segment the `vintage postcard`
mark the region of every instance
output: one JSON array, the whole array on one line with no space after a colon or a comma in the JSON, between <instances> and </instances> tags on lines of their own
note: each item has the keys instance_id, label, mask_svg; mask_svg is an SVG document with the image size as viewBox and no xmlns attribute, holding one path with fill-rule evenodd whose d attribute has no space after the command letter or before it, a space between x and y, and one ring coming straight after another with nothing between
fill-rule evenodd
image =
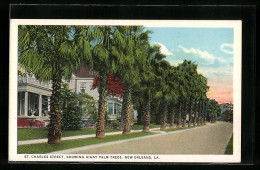
<instances>
[{"instance_id":1,"label":"vintage postcard","mask_svg":"<svg viewBox=\"0 0 260 170\"><path fill-rule=\"evenodd\" d=\"M10 28L9 131L9 161L66 162L149 162L188 163L192 162L213 163L239 163L241 159L241 82L242 22L238 20L82 20L10 19Z\"/></svg>"}]
</instances>

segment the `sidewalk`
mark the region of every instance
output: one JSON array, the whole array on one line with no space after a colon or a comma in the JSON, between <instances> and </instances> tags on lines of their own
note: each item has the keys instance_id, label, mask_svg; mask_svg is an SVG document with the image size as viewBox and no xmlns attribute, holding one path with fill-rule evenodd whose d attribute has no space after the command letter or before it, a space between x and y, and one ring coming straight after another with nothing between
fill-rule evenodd
<instances>
[{"instance_id":1,"label":"sidewalk","mask_svg":"<svg viewBox=\"0 0 260 170\"><path fill-rule=\"evenodd\" d=\"M51 152L48 154L72 154L85 153L83 154L89 153L93 153L97 151L104 151L103 148L110 150L106 153L114 153L111 151L111 147L114 147L114 151L120 149L116 146L122 146L121 151L132 150L137 150L138 155L142 152L140 148L147 147L148 147L148 150L151 150L151 139L157 140L156 139L156 138L160 140L160 142L154 147L152 148L157 148L154 150L156 150L161 147L162 142L161 139L164 138L169 135L174 134L180 134L184 133L188 131L193 131L196 129L204 129L211 126L207 126L210 125L217 125L215 124L207 124L207 125L195 127L196 128L190 128L173 131L169 131L169 132L162 131L158 128L151 129L151 131L155 132L159 132L156 134L127 139L102 143L84 146L73 148L62 150ZM129 142L127 143L129 144L133 142L136 143L131 148L125 147L125 142ZM134 147L140 145L145 145L146 146L138 147ZM148 140L150 142L141 142L144 140ZM171 144L169 145L172 145L172 141ZM93 152L91 151L96 150Z\"/></svg>"},{"instance_id":2,"label":"sidewalk","mask_svg":"<svg viewBox=\"0 0 260 170\"><path fill-rule=\"evenodd\" d=\"M19 147L21 145L27 145L32 144L47 143L48 141L48 139L46 138L42 139L36 139L30 140L18 141L18 143ZM82 135L74 136L62 137L62 141L78 139L89 138L94 137L97 135L95 134L90 134L86 135ZM105 133L106 136L120 134L122 134L122 131L117 131L119 132L109 132ZM152 132L154 132L167 133L164 131L160 131L160 128L150 128L151 133ZM140 132L143 130L141 129L139 130L131 130L131 132ZM198 126L200 127L204 127L205 125L203 126ZM208 124L206 125L210 125L212 124ZM197 128L199 127L194 127ZM183 130L185 130L184 128Z\"/></svg>"}]
</instances>

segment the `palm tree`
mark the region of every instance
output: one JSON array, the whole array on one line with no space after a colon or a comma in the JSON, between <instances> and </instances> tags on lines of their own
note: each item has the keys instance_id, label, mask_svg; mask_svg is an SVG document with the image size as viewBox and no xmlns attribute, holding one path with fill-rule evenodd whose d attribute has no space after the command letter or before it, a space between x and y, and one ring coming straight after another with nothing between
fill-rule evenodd
<instances>
[{"instance_id":1,"label":"palm tree","mask_svg":"<svg viewBox=\"0 0 260 170\"><path fill-rule=\"evenodd\" d=\"M110 26L95 26L94 29L94 34L95 34L97 38L97 42L94 47L93 50L93 61L94 69L97 73L98 71L99 81L99 86L98 91L99 95L98 106L98 112L96 128L96 137L99 138L104 138L105 136L104 130L105 122L105 118L106 104L105 100L107 96L107 88L106 83L107 77L111 70L111 65L110 67L111 62L110 58L111 48L111 37L112 31Z\"/></svg>"},{"instance_id":2,"label":"palm tree","mask_svg":"<svg viewBox=\"0 0 260 170\"><path fill-rule=\"evenodd\" d=\"M175 92L175 88L170 92L172 92L170 102L169 100L169 105L168 109L169 107L169 112L170 116L169 121L170 127L169 125L170 130L172 128L174 128L175 112L177 104L178 98L178 97Z\"/></svg>"},{"instance_id":3,"label":"palm tree","mask_svg":"<svg viewBox=\"0 0 260 170\"><path fill-rule=\"evenodd\" d=\"M179 93L177 92L178 88L178 82L177 84L178 76L178 75L176 67L172 66L171 66L172 68L169 73L168 80L170 81L168 81L170 89L169 94L169 104L168 108L169 116L169 124L170 124L169 128L174 128L174 123L175 107L176 107L179 96Z\"/></svg>"},{"instance_id":4,"label":"palm tree","mask_svg":"<svg viewBox=\"0 0 260 170\"><path fill-rule=\"evenodd\" d=\"M200 115L201 111L201 100L199 98L198 105L198 120L197 125L200 126L200 122L201 114Z\"/></svg>"},{"instance_id":5,"label":"palm tree","mask_svg":"<svg viewBox=\"0 0 260 170\"><path fill-rule=\"evenodd\" d=\"M196 125L197 119L197 98L195 98L194 103L193 115L194 114L193 126L198 126Z\"/></svg>"},{"instance_id":6,"label":"palm tree","mask_svg":"<svg viewBox=\"0 0 260 170\"><path fill-rule=\"evenodd\" d=\"M178 114L177 127L180 128L181 126L181 120L182 106L182 99L183 98L179 97L179 105L178 103L179 107Z\"/></svg>"},{"instance_id":7,"label":"palm tree","mask_svg":"<svg viewBox=\"0 0 260 170\"><path fill-rule=\"evenodd\" d=\"M198 77L198 81L199 85L198 85L199 101L199 121L200 125L201 125L205 124L203 122L205 114L205 100L207 99L206 94L206 93L209 88L208 84L207 86L207 81L206 77L202 76L204 75L199 74Z\"/></svg>"},{"instance_id":8,"label":"palm tree","mask_svg":"<svg viewBox=\"0 0 260 170\"><path fill-rule=\"evenodd\" d=\"M170 86L170 79L168 79L169 76L171 71L173 68L168 61L164 60L160 61L162 62L159 62L155 69L156 69L157 90L159 90L156 93L155 98L160 98L161 101L160 104L161 119L160 117L161 123L161 128L159 129L163 130L166 129L166 122L167 108L170 97L169 92L170 94L171 89Z\"/></svg>"},{"instance_id":9,"label":"palm tree","mask_svg":"<svg viewBox=\"0 0 260 170\"><path fill-rule=\"evenodd\" d=\"M150 123L150 104L155 92L156 88L155 89L156 84L155 77L156 79L155 71L153 66L157 64L161 59L165 57L164 55L160 53L160 47L158 46L152 46L152 47L148 44L147 52L146 55L147 59L147 63L141 67L140 74L141 78L140 87L142 94L143 102L144 100L143 107L143 121L144 123L143 132L148 132L150 131L149 127Z\"/></svg>"},{"instance_id":10,"label":"palm tree","mask_svg":"<svg viewBox=\"0 0 260 170\"><path fill-rule=\"evenodd\" d=\"M140 82L140 78L139 74L140 67L147 61L143 57L144 52L148 42L148 33L144 32L144 28L140 26L117 26L114 34L115 38L115 46L112 50L112 55L117 57L117 68L115 72L119 78L123 81L125 89L124 90L122 114L124 115L124 125L123 134L130 134L130 124L131 102L132 98L133 86Z\"/></svg>"},{"instance_id":11,"label":"palm tree","mask_svg":"<svg viewBox=\"0 0 260 170\"><path fill-rule=\"evenodd\" d=\"M61 86L62 78L70 79L73 71L79 68L82 63L88 62L91 57L91 46L88 40L91 31L89 27L57 26L38 26L33 25L29 26L19 26L19 64L27 70L32 73L41 81L52 81L52 94L50 100L50 118L48 138L48 144L60 143L61 139L61 110L60 106Z\"/></svg>"},{"instance_id":12,"label":"palm tree","mask_svg":"<svg viewBox=\"0 0 260 170\"><path fill-rule=\"evenodd\" d=\"M197 66L190 61L184 60L183 63L179 64L177 68L178 68L179 76L180 89L181 89L180 93L182 94L180 96L183 100L183 119L182 126L185 127L186 127L186 123L187 107L187 103L190 104L190 108L191 110L191 98L193 94L192 88L193 86L193 76L195 75ZM190 109L189 111L189 115L191 115L191 111Z\"/></svg>"}]
</instances>

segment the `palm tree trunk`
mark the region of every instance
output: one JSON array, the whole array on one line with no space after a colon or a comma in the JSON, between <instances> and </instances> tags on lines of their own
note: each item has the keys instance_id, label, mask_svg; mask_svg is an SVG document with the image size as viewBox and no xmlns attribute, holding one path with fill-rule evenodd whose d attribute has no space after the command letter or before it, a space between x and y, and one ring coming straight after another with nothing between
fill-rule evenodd
<instances>
[{"instance_id":1,"label":"palm tree trunk","mask_svg":"<svg viewBox=\"0 0 260 170\"><path fill-rule=\"evenodd\" d=\"M202 107L201 111L202 109L201 114L201 125L204 125L203 121L204 117L203 118L204 114L204 99L202 102Z\"/></svg>"},{"instance_id":2,"label":"palm tree trunk","mask_svg":"<svg viewBox=\"0 0 260 170\"><path fill-rule=\"evenodd\" d=\"M169 128L171 129L174 128L174 108L172 105L172 108L170 110L171 115L170 116L170 124Z\"/></svg>"},{"instance_id":3,"label":"palm tree trunk","mask_svg":"<svg viewBox=\"0 0 260 170\"><path fill-rule=\"evenodd\" d=\"M142 118L143 114L142 116L143 110L141 105L137 110L138 113L137 118L137 123L138 125L142 125L143 123L143 119Z\"/></svg>"},{"instance_id":4,"label":"palm tree trunk","mask_svg":"<svg viewBox=\"0 0 260 170\"><path fill-rule=\"evenodd\" d=\"M143 132L148 132L150 131L149 127L150 123L150 112L149 114L150 106L150 102L148 98L146 99L145 99L143 107L143 123L144 121L143 125L144 124L143 128Z\"/></svg>"},{"instance_id":5,"label":"palm tree trunk","mask_svg":"<svg viewBox=\"0 0 260 170\"><path fill-rule=\"evenodd\" d=\"M131 111L131 88L132 87L128 86L125 91L124 93L123 100L123 111L122 109L124 116L124 127L122 135L123 134L130 134L130 125L131 121L130 117Z\"/></svg>"},{"instance_id":6,"label":"palm tree trunk","mask_svg":"<svg viewBox=\"0 0 260 170\"><path fill-rule=\"evenodd\" d=\"M186 105L187 107L187 102L185 98L184 103L183 116L183 118L182 127L186 127L186 120L187 110Z\"/></svg>"},{"instance_id":7,"label":"palm tree trunk","mask_svg":"<svg viewBox=\"0 0 260 170\"><path fill-rule=\"evenodd\" d=\"M181 99L179 102L179 111L178 116L177 127L180 128L181 126L181 114L182 110L181 103Z\"/></svg>"},{"instance_id":8,"label":"palm tree trunk","mask_svg":"<svg viewBox=\"0 0 260 170\"><path fill-rule=\"evenodd\" d=\"M160 116L161 104L157 104L154 109L151 110L155 110L155 115L156 119L155 122L156 120L156 125L160 125L161 121L160 123L161 120L160 119L161 114Z\"/></svg>"},{"instance_id":9,"label":"palm tree trunk","mask_svg":"<svg viewBox=\"0 0 260 170\"><path fill-rule=\"evenodd\" d=\"M100 75L99 79L100 79L98 91L99 91L98 111L98 115L96 129L96 137L99 138L104 138L105 136L104 130L105 116L106 103L105 101L107 93L106 90L106 82L107 76L106 74L101 72Z\"/></svg>"},{"instance_id":10,"label":"palm tree trunk","mask_svg":"<svg viewBox=\"0 0 260 170\"><path fill-rule=\"evenodd\" d=\"M166 117L167 107L167 103L166 105L164 101L162 104L162 108L161 113L162 113L161 117L160 121L161 119L161 125L160 130L165 130L166 128Z\"/></svg>"},{"instance_id":11,"label":"palm tree trunk","mask_svg":"<svg viewBox=\"0 0 260 170\"><path fill-rule=\"evenodd\" d=\"M191 127L192 113L192 98L190 96L190 101L189 114L189 120L188 127Z\"/></svg>"},{"instance_id":12,"label":"palm tree trunk","mask_svg":"<svg viewBox=\"0 0 260 170\"><path fill-rule=\"evenodd\" d=\"M207 113L208 101L206 101L205 114L204 125L206 125L207 117Z\"/></svg>"},{"instance_id":13,"label":"palm tree trunk","mask_svg":"<svg viewBox=\"0 0 260 170\"><path fill-rule=\"evenodd\" d=\"M198 118L198 126L200 126L200 122L201 112L201 100L199 100L199 105Z\"/></svg>"},{"instance_id":14,"label":"palm tree trunk","mask_svg":"<svg viewBox=\"0 0 260 170\"><path fill-rule=\"evenodd\" d=\"M194 112L194 120L193 125L196 126L198 125L196 125L197 117L197 100L195 99Z\"/></svg>"},{"instance_id":15,"label":"palm tree trunk","mask_svg":"<svg viewBox=\"0 0 260 170\"><path fill-rule=\"evenodd\" d=\"M54 65L56 66L53 66L52 80L52 94L50 98L50 119L48 137L48 143L51 144L60 143L61 141L61 134L62 136L61 129L61 110L60 105L61 87L61 73L59 68L58 65Z\"/></svg>"}]
</instances>

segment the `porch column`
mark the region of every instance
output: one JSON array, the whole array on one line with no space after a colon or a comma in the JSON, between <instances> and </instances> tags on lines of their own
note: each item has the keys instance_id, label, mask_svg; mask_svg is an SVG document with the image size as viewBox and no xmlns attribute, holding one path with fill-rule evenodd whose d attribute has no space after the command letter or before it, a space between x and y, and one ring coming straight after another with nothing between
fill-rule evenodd
<instances>
[{"instance_id":1,"label":"porch column","mask_svg":"<svg viewBox=\"0 0 260 170\"><path fill-rule=\"evenodd\" d=\"M115 103L113 101L112 106L112 115L114 115L114 105Z\"/></svg>"},{"instance_id":2,"label":"porch column","mask_svg":"<svg viewBox=\"0 0 260 170\"><path fill-rule=\"evenodd\" d=\"M18 96L20 94L19 103L19 115L17 116L22 116L22 93L19 93L18 92Z\"/></svg>"},{"instance_id":3,"label":"porch column","mask_svg":"<svg viewBox=\"0 0 260 170\"><path fill-rule=\"evenodd\" d=\"M48 112L50 112L50 97L48 95Z\"/></svg>"},{"instance_id":4,"label":"porch column","mask_svg":"<svg viewBox=\"0 0 260 170\"><path fill-rule=\"evenodd\" d=\"M42 96L43 95L39 94L39 102L38 100L39 104L38 103L39 110L39 115L41 118L42 114Z\"/></svg>"},{"instance_id":5,"label":"porch column","mask_svg":"<svg viewBox=\"0 0 260 170\"><path fill-rule=\"evenodd\" d=\"M24 98L25 96L24 101L24 116L28 116L28 93L26 90L25 93Z\"/></svg>"}]
</instances>

